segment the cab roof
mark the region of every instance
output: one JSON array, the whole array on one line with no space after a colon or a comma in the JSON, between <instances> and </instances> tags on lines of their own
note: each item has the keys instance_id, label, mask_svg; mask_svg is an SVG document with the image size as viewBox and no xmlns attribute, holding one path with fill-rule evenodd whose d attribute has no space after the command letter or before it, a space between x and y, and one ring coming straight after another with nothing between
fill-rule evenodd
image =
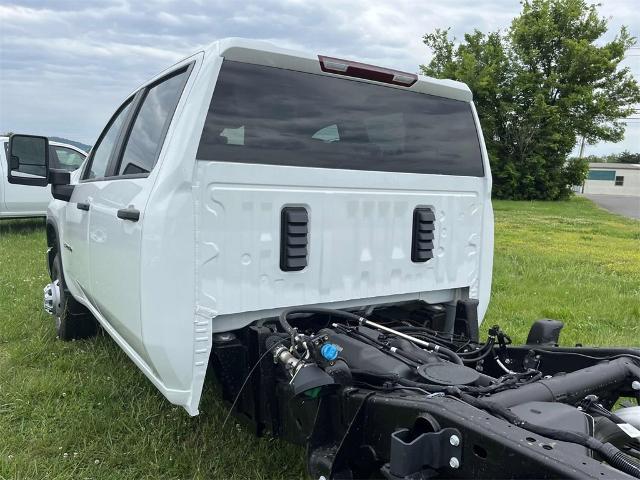
<instances>
[{"instance_id":1,"label":"cab roof","mask_svg":"<svg viewBox=\"0 0 640 480\"><path fill-rule=\"evenodd\" d=\"M204 49L205 55L217 55L229 60L287 69L328 76L338 76L333 73L323 71L317 54L281 48L267 42L240 38L225 38L211 44ZM468 102L472 102L472 93L466 84L452 80L440 79L418 75L418 80L411 86L394 85L361 78L345 77L352 80L384 85L388 87L407 90Z\"/></svg>"}]
</instances>

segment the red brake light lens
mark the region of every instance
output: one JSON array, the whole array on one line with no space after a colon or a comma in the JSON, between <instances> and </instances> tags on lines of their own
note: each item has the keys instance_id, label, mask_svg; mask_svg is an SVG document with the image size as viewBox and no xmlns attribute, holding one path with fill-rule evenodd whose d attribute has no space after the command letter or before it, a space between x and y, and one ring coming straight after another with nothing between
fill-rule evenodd
<instances>
[{"instance_id":1,"label":"red brake light lens","mask_svg":"<svg viewBox=\"0 0 640 480\"><path fill-rule=\"evenodd\" d=\"M318 55L322 71L342 75L358 78L373 80L379 82L409 87L418 81L418 76L415 74L389 69L372 65L336 58Z\"/></svg>"}]
</instances>

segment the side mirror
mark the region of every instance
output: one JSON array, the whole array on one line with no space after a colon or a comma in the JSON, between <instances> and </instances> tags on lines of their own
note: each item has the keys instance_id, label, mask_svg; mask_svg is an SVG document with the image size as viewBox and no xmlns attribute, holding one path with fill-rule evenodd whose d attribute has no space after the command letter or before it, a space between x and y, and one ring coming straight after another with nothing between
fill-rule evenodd
<instances>
[{"instance_id":1,"label":"side mirror","mask_svg":"<svg viewBox=\"0 0 640 480\"><path fill-rule=\"evenodd\" d=\"M70 172L62 169L49 169L49 181L52 185L51 189L53 198L64 201L69 202L71 198L75 186L70 184Z\"/></svg>"},{"instance_id":2,"label":"side mirror","mask_svg":"<svg viewBox=\"0 0 640 480\"><path fill-rule=\"evenodd\" d=\"M49 182L48 178L49 174L49 142L47 137L28 135L14 134L9 139L9 143L8 162L9 166L8 173L8 182L12 184L18 184L36 186L46 186Z\"/></svg>"}]
</instances>

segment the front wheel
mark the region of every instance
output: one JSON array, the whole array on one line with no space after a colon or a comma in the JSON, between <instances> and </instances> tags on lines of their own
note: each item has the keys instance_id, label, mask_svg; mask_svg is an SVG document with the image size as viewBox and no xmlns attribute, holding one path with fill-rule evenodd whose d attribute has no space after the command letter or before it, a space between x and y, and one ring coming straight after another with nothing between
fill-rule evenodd
<instances>
[{"instance_id":1,"label":"front wheel","mask_svg":"<svg viewBox=\"0 0 640 480\"><path fill-rule=\"evenodd\" d=\"M98 326L97 322L90 312L83 305L76 301L67 289L63 274L60 253L55 256L52 266L51 271L52 282L44 288L44 306L46 311L54 316L57 335L61 340L67 341L77 339L89 338L96 335Z\"/></svg>"}]
</instances>

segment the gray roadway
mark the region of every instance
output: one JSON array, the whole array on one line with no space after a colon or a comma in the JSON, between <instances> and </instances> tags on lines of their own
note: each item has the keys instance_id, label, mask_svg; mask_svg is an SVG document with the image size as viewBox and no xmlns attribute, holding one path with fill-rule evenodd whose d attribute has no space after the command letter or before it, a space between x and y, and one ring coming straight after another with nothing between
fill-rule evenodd
<instances>
[{"instance_id":1,"label":"gray roadway","mask_svg":"<svg viewBox=\"0 0 640 480\"><path fill-rule=\"evenodd\" d=\"M584 196L594 202L599 206L609 211L635 219L640 219L640 196L623 196L607 195L585 194Z\"/></svg>"}]
</instances>

